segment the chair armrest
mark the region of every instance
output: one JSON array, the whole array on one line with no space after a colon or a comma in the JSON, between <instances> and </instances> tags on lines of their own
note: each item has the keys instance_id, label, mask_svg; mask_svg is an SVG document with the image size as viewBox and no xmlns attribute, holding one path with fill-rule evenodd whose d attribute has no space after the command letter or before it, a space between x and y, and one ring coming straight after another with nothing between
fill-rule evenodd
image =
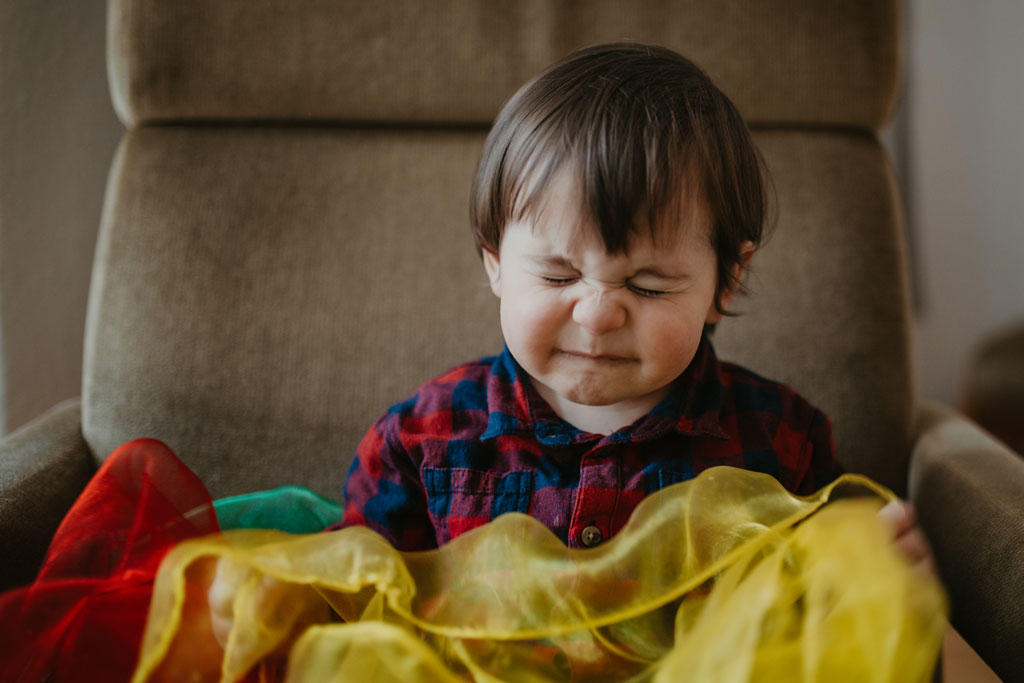
<instances>
[{"instance_id":1,"label":"chair armrest","mask_svg":"<svg viewBox=\"0 0 1024 683\"><path fill-rule=\"evenodd\" d=\"M1024 651L1019 647L1024 640L1024 459L967 419L944 407L928 404L919 411L917 434L910 461L910 496L918 511L920 522L933 547L938 570L951 598L951 623L1004 681L1024 681Z\"/></svg>"},{"instance_id":2,"label":"chair armrest","mask_svg":"<svg viewBox=\"0 0 1024 683\"><path fill-rule=\"evenodd\" d=\"M50 541L62 519L96 469L94 458L81 433L81 408L79 399L73 399L59 404L35 420L10 434L0 442L0 558L0 591L30 582L37 572Z\"/></svg>"}]
</instances>

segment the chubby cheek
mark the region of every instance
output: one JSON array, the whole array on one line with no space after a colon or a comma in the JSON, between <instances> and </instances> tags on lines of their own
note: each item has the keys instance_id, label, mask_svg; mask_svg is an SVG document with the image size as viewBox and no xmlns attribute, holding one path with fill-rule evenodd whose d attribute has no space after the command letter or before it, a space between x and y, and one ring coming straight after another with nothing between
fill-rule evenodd
<instances>
[{"instance_id":1,"label":"chubby cheek","mask_svg":"<svg viewBox=\"0 0 1024 683\"><path fill-rule=\"evenodd\" d=\"M502 330L506 341L517 360L526 366L543 362L551 350L556 344L565 315L559 312L559 307L540 297L512 297L502 299L500 310Z\"/></svg>"},{"instance_id":2,"label":"chubby cheek","mask_svg":"<svg viewBox=\"0 0 1024 683\"><path fill-rule=\"evenodd\" d=\"M643 345L643 356L648 362L646 371L655 379L671 382L686 370L693 358L699 345L704 320L688 320L653 321L637 337Z\"/></svg>"}]
</instances>

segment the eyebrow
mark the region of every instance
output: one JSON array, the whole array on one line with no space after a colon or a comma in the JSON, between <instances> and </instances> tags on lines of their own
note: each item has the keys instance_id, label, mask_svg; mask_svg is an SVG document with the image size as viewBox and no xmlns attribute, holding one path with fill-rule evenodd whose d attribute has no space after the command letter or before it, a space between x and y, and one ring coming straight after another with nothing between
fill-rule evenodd
<instances>
[{"instance_id":1,"label":"eyebrow","mask_svg":"<svg viewBox=\"0 0 1024 683\"><path fill-rule=\"evenodd\" d=\"M565 256L551 255L530 255L528 258L539 265L557 267L573 267L570 261Z\"/></svg>"}]
</instances>

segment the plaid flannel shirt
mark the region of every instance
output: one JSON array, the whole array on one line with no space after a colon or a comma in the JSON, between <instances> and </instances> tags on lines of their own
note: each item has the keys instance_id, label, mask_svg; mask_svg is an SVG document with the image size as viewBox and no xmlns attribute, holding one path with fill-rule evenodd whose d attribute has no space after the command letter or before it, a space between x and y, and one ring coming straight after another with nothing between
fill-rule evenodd
<instances>
[{"instance_id":1,"label":"plaid flannel shirt","mask_svg":"<svg viewBox=\"0 0 1024 683\"><path fill-rule=\"evenodd\" d=\"M591 545L596 538L611 539L645 496L666 486L690 479L711 466L728 465L771 474L793 493L809 494L834 479L842 471L835 457L830 423L825 415L787 387L765 379L741 367L718 360L709 341L703 338L693 361L669 393L648 415L607 436L580 431L559 418L535 390L506 347L503 354L462 365L423 385L413 397L394 406L374 424L360 444L345 486L345 515L339 526L364 525L379 532L401 550L427 549L443 543L506 512L517 511L536 517L571 547L582 547L585 528Z\"/></svg>"}]
</instances>

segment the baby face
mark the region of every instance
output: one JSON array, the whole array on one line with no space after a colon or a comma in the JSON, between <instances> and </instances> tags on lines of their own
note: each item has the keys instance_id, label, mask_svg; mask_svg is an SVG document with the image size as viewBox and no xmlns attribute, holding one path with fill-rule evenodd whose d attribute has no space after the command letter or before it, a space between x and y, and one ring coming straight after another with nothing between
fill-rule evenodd
<instances>
[{"instance_id":1,"label":"baby face","mask_svg":"<svg viewBox=\"0 0 1024 683\"><path fill-rule=\"evenodd\" d=\"M670 384L688 367L698 347L704 325L721 319L714 305L717 276L716 260L703 211L695 212L671 239L655 241L643 231L634 237L626 254L608 254L595 227L582 220L570 174L556 174L542 209L534 217L506 226L499 253L483 253L493 292L500 298L501 325L508 348L554 411L581 429L588 429L586 415L602 415L608 431L630 423L651 410L670 390Z\"/></svg>"}]
</instances>

